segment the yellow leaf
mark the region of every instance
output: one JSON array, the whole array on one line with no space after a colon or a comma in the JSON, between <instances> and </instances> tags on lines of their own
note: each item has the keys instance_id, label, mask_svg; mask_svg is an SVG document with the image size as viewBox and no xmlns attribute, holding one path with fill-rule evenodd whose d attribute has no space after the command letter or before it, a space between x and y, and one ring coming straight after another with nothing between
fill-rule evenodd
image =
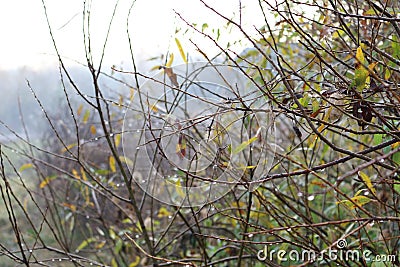
<instances>
[{"instance_id":1,"label":"yellow leaf","mask_svg":"<svg viewBox=\"0 0 400 267\"><path fill-rule=\"evenodd\" d=\"M397 143L393 143L391 146L392 149L394 149L398 147L400 143L400 142L395 142Z\"/></svg>"},{"instance_id":2,"label":"yellow leaf","mask_svg":"<svg viewBox=\"0 0 400 267\"><path fill-rule=\"evenodd\" d=\"M93 238L89 238L85 240L75 249L78 251L79 251L83 249L88 245L94 241L96 240Z\"/></svg>"},{"instance_id":3,"label":"yellow leaf","mask_svg":"<svg viewBox=\"0 0 400 267\"><path fill-rule=\"evenodd\" d=\"M115 145L117 148L120 144L121 140L121 134L115 134L114 137Z\"/></svg>"},{"instance_id":4,"label":"yellow leaf","mask_svg":"<svg viewBox=\"0 0 400 267\"><path fill-rule=\"evenodd\" d=\"M96 133L96 127L93 125L91 125L90 130L93 135L97 134Z\"/></svg>"},{"instance_id":5,"label":"yellow leaf","mask_svg":"<svg viewBox=\"0 0 400 267\"><path fill-rule=\"evenodd\" d=\"M41 182L39 186L41 189L48 185L51 181L57 178L57 176L55 175L51 175L53 176L49 176L47 177Z\"/></svg>"},{"instance_id":6,"label":"yellow leaf","mask_svg":"<svg viewBox=\"0 0 400 267\"><path fill-rule=\"evenodd\" d=\"M106 241L102 241L96 245L95 248L97 249L101 249L103 246L104 248L104 246L106 243Z\"/></svg>"},{"instance_id":7,"label":"yellow leaf","mask_svg":"<svg viewBox=\"0 0 400 267\"><path fill-rule=\"evenodd\" d=\"M80 116L82 112L83 108L83 104L79 105L77 112L77 115Z\"/></svg>"},{"instance_id":8,"label":"yellow leaf","mask_svg":"<svg viewBox=\"0 0 400 267\"><path fill-rule=\"evenodd\" d=\"M140 262L140 257L139 256L135 256L135 261L129 264L129 267L136 267Z\"/></svg>"},{"instance_id":9,"label":"yellow leaf","mask_svg":"<svg viewBox=\"0 0 400 267\"><path fill-rule=\"evenodd\" d=\"M86 110L83 118L83 123L86 124L89 118L90 114L90 110L88 110L90 109Z\"/></svg>"},{"instance_id":10,"label":"yellow leaf","mask_svg":"<svg viewBox=\"0 0 400 267\"><path fill-rule=\"evenodd\" d=\"M176 38L175 37L175 41L177 45L178 49L183 60L186 64L188 63L187 60L186 56L181 45L180 41Z\"/></svg>"},{"instance_id":11,"label":"yellow leaf","mask_svg":"<svg viewBox=\"0 0 400 267\"><path fill-rule=\"evenodd\" d=\"M163 67L159 65L157 65L153 66L150 70L150 71L159 70Z\"/></svg>"},{"instance_id":12,"label":"yellow leaf","mask_svg":"<svg viewBox=\"0 0 400 267\"><path fill-rule=\"evenodd\" d=\"M115 258L113 258L111 262L111 266L114 267L118 267L118 264Z\"/></svg>"},{"instance_id":13,"label":"yellow leaf","mask_svg":"<svg viewBox=\"0 0 400 267\"><path fill-rule=\"evenodd\" d=\"M171 215L171 211L170 213L165 207L161 207L159 210L157 217L160 218L167 217Z\"/></svg>"},{"instance_id":14,"label":"yellow leaf","mask_svg":"<svg viewBox=\"0 0 400 267\"><path fill-rule=\"evenodd\" d=\"M114 240L116 239L117 235L114 230L110 228L109 230L109 234L111 239Z\"/></svg>"},{"instance_id":15,"label":"yellow leaf","mask_svg":"<svg viewBox=\"0 0 400 267\"><path fill-rule=\"evenodd\" d=\"M322 124L318 127L317 131L321 133L325 126L326 125Z\"/></svg>"},{"instance_id":16,"label":"yellow leaf","mask_svg":"<svg viewBox=\"0 0 400 267\"><path fill-rule=\"evenodd\" d=\"M116 165L115 158L112 156L110 156L109 159L109 165L112 172L116 172L116 167L115 163Z\"/></svg>"},{"instance_id":17,"label":"yellow leaf","mask_svg":"<svg viewBox=\"0 0 400 267\"><path fill-rule=\"evenodd\" d=\"M155 113L158 113L158 109L156 105L157 104L154 104L150 106L150 110Z\"/></svg>"},{"instance_id":18,"label":"yellow leaf","mask_svg":"<svg viewBox=\"0 0 400 267\"><path fill-rule=\"evenodd\" d=\"M166 64L166 68L170 68L173 62L174 58L174 54L172 53L171 52L170 57Z\"/></svg>"},{"instance_id":19,"label":"yellow leaf","mask_svg":"<svg viewBox=\"0 0 400 267\"><path fill-rule=\"evenodd\" d=\"M247 166L241 167L238 169L252 169L257 167L258 166L250 165L252 166Z\"/></svg>"},{"instance_id":20,"label":"yellow leaf","mask_svg":"<svg viewBox=\"0 0 400 267\"><path fill-rule=\"evenodd\" d=\"M69 150L77 145L77 143L73 143L75 144L71 144L64 148L59 152L63 153L67 151L68 150Z\"/></svg>"},{"instance_id":21,"label":"yellow leaf","mask_svg":"<svg viewBox=\"0 0 400 267\"><path fill-rule=\"evenodd\" d=\"M356 58L359 63L365 65L365 59L364 54L362 50L362 48L360 45L357 49L356 54Z\"/></svg>"},{"instance_id":22,"label":"yellow leaf","mask_svg":"<svg viewBox=\"0 0 400 267\"><path fill-rule=\"evenodd\" d=\"M72 173L73 175L76 179L80 179L80 176L77 170L73 169L72 168Z\"/></svg>"},{"instance_id":23,"label":"yellow leaf","mask_svg":"<svg viewBox=\"0 0 400 267\"><path fill-rule=\"evenodd\" d=\"M80 172L81 170L82 179L85 181L89 180L87 178L87 177L86 173L82 167L81 166Z\"/></svg>"},{"instance_id":24,"label":"yellow leaf","mask_svg":"<svg viewBox=\"0 0 400 267\"><path fill-rule=\"evenodd\" d=\"M21 172L25 170L33 167L33 164L31 163L25 163L27 164L23 164L20 168L19 171Z\"/></svg>"},{"instance_id":25,"label":"yellow leaf","mask_svg":"<svg viewBox=\"0 0 400 267\"><path fill-rule=\"evenodd\" d=\"M181 182L180 184L180 179L177 179L175 183L176 186L175 187L176 191L180 197L185 197L185 194L183 190L182 189Z\"/></svg>"},{"instance_id":26,"label":"yellow leaf","mask_svg":"<svg viewBox=\"0 0 400 267\"><path fill-rule=\"evenodd\" d=\"M370 72L374 72L373 71L375 67L378 63L379 62L374 62L370 64L369 65L368 67Z\"/></svg>"},{"instance_id":27,"label":"yellow leaf","mask_svg":"<svg viewBox=\"0 0 400 267\"><path fill-rule=\"evenodd\" d=\"M119 156L120 161L123 162L129 166L133 166L134 164L132 160L128 158L123 156Z\"/></svg>"},{"instance_id":28,"label":"yellow leaf","mask_svg":"<svg viewBox=\"0 0 400 267\"><path fill-rule=\"evenodd\" d=\"M118 105L120 109L122 108L124 103L124 99L122 95L120 93L119 98Z\"/></svg>"},{"instance_id":29,"label":"yellow leaf","mask_svg":"<svg viewBox=\"0 0 400 267\"><path fill-rule=\"evenodd\" d=\"M391 78L391 74L392 74L390 69L386 69L385 71L385 75L384 76L385 80L389 80L390 76Z\"/></svg>"},{"instance_id":30,"label":"yellow leaf","mask_svg":"<svg viewBox=\"0 0 400 267\"><path fill-rule=\"evenodd\" d=\"M375 196L376 196L376 190L373 185L368 175L361 171L359 171L358 174L362 180L363 180L366 185Z\"/></svg>"},{"instance_id":31,"label":"yellow leaf","mask_svg":"<svg viewBox=\"0 0 400 267\"><path fill-rule=\"evenodd\" d=\"M369 76L369 72L366 68L365 66L367 63L365 59L363 51L361 46L360 45L357 49L356 56L356 61L354 75L353 86L354 84L359 91L360 91L364 89L367 78Z\"/></svg>"},{"instance_id":32,"label":"yellow leaf","mask_svg":"<svg viewBox=\"0 0 400 267\"><path fill-rule=\"evenodd\" d=\"M62 206L69 208L71 211L75 212L77 208L76 207L75 205L68 203L62 203Z\"/></svg>"},{"instance_id":33,"label":"yellow leaf","mask_svg":"<svg viewBox=\"0 0 400 267\"><path fill-rule=\"evenodd\" d=\"M129 97L130 101L132 101L134 97L135 89L134 88L130 88L130 96Z\"/></svg>"},{"instance_id":34,"label":"yellow leaf","mask_svg":"<svg viewBox=\"0 0 400 267\"><path fill-rule=\"evenodd\" d=\"M340 204L342 204L341 203L346 205L347 207L351 209L355 209L357 207L361 207L366 204L373 200L365 196L359 195L354 197L350 199L353 201L347 200L340 201L335 203ZM354 202L355 204L352 203Z\"/></svg>"}]
</instances>

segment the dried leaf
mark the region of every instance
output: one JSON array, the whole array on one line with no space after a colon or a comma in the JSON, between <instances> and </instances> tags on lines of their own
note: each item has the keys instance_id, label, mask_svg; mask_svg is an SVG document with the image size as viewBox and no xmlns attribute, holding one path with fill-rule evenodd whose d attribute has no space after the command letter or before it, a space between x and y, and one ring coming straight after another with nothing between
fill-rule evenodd
<instances>
[{"instance_id":1,"label":"dried leaf","mask_svg":"<svg viewBox=\"0 0 400 267\"><path fill-rule=\"evenodd\" d=\"M177 87L179 87L179 84L177 79L177 75L174 73L172 68L166 67L168 68L164 68L164 72L166 73L172 84L173 85Z\"/></svg>"},{"instance_id":2,"label":"dried leaf","mask_svg":"<svg viewBox=\"0 0 400 267\"><path fill-rule=\"evenodd\" d=\"M181 133L180 132L178 139L178 144L176 146L176 152L179 156L181 159L185 157L186 153L187 143L186 145L186 140L185 136Z\"/></svg>"},{"instance_id":3,"label":"dried leaf","mask_svg":"<svg viewBox=\"0 0 400 267\"><path fill-rule=\"evenodd\" d=\"M83 104L80 104L77 110L77 115L80 116L82 112L83 108Z\"/></svg>"},{"instance_id":4,"label":"dried leaf","mask_svg":"<svg viewBox=\"0 0 400 267\"><path fill-rule=\"evenodd\" d=\"M95 135L97 131L96 132L96 128L93 124L92 126L91 124L90 131L93 135Z\"/></svg>"},{"instance_id":5,"label":"dried leaf","mask_svg":"<svg viewBox=\"0 0 400 267\"><path fill-rule=\"evenodd\" d=\"M371 122L373 116L371 108L366 101L358 101L353 103L353 116L359 119L358 121L358 125L363 127L367 124L363 121L370 122Z\"/></svg>"}]
</instances>

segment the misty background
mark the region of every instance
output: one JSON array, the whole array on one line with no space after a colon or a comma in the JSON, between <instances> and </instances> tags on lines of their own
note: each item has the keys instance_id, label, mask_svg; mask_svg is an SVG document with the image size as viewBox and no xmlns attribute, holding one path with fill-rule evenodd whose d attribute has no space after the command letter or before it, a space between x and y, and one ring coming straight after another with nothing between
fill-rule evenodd
<instances>
[{"instance_id":1,"label":"misty background","mask_svg":"<svg viewBox=\"0 0 400 267\"><path fill-rule=\"evenodd\" d=\"M53 36L60 54L67 64L67 69L78 88L90 97L94 91L90 76L85 63L84 37L82 31L82 20L83 2L79 0L50 2L45 0L45 9L41 0L17 0L2 3L0 11L0 24L13 26L1 28L2 36L6 36L1 45L0 56L0 141L16 138L13 131L24 137L23 121L31 138L41 138L41 133L49 126L38 100L50 117L62 113L60 109L66 108L64 89L74 100L75 92L64 73L60 70L45 14L46 9ZM137 0L130 14L128 13L133 1L121 0L116 7L114 1L91 1L91 25L90 29L92 50L95 64L99 63L110 20L115 10L115 15L111 27L102 67L103 72L125 82L126 85L104 76L100 79L105 93L114 94L129 92L128 85L135 86L133 76L112 71L112 67L126 71L133 71L127 33L127 27L130 35L137 69L143 74L151 76L156 74L157 70L150 71L152 67L164 64L169 53L175 53L174 65L182 63L174 39L178 37L191 61L205 60L190 41L194 42L211 58L218 55L218 49L206 38L200 36L192 40L187 39L187 25L178 17L177 13L182 15L189 22L200 25L209 34L218 34L226 43L236 38L241 33L229 31L224 22L198 1L187 1L179 0L167 1L153 0L149 1ZM260 12L256 4L249 1L242 1L243 21L251 22L242 26L255 33L255 25L262 25L262 21L255 21L254 12ZM226 17L236 16L239 9L239 1L232 1L232 5L228 5L224 2L212 4L219 10L224 10ZM242 51L249 43L230 44L233 50ZM228 30L222 33L216 31L224 27ZM65 118L51 118L57 120L62 120ZM59 73L63 74L63 82ZM78 103L73 103L77 109Z\"/></svg>"}]
</instances>

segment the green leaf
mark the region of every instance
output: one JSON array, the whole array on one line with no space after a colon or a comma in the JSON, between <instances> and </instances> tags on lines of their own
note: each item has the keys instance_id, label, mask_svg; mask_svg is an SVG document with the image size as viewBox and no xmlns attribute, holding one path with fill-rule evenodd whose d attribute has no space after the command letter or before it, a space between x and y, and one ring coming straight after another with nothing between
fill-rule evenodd
<instances>
[{"instance_id":1,"label":"green leaf","mask_svg":"<svg viewBox=\"0 0 400 267\"><path fill-rule=\"evenodd\" d=\"M123 241L120 239L118 240L117 240L114 250L115 254L119 254L119 253L121 250L123 245Z\"/></svg>"},{"instance_id":2,"label":"green leaf","mask_svg":"<svg viewBox=\"0 0 400 267\"><path fill-rule=\"evenodd\" d=\"M392 56L395 58L399 59L400 57L400 44L398 39L396 35L394 35L392 36L392 40L393 40L391 44L392 44L392 49L393 51Z\"/></svg>"},{"instance_id":3,"label":"green leaf","mask_svg":"<svg viewBox=\"0 0 400 267\"><path fill-rule=\"evenodd\" d=\"M95 170L94 173L100 175L107 175L111 172L109 170L101 169L97 169L99 170Z\"/></svg>"},{"instance_id":4,"label":"green leaf","mask_svg":"<svg viewBox=\"0 0 400 267\"><path fill-rule=\"evenodd\" d=\"M397 152L393 154L392 159L396 164L400 165L400 152Z\"/></svg>"},{"instance_id":5,"label":"green leaf","mask_svg":"<svg viewBox=\"0 0 400 267\"><path fill-rule=\"evenodd\" d=\"M19 171L21 172L25 170L33 167L33 164L31 163L25 163L27 164L23 164L20 168Z\"/></svg>"},{"instance_id":6,"label":"green leaf","mask_svg":"<svg viewBox=\"0 0 400 267\"><path fill-rule=\"evenodd\" d=\"M400 182L396 181L398 182L394 183L394 190L398 193L396 194L400 194Z\"/></svg>"},{"instance_id":7,"label":"green leaf","mask_svg":"<svg viewBox=\"0 0 400 267\"><path fill-rule=\"evenodd\" d=\"M376 190L373 185L368 175L361 171L360 170L358 174L359 176L363 181L372 193L376 196Z\"/></svg>"},{"instance_id":8,"label":"green leaf","mask_svg":"<svg viewBox=\"0 0 400 267\"><path fill-rule=\"evenodd\" d=\"M208 28L208 24L207 23L203 23L202 26L202 31L203 33L205 29Z\"/></svg>"},{"instance_id":9,"label":"green leaf","mask_svg":"<svg viewBox=\"0 0 400 267\"><path fill-rule=\"evenodd\" d=\"M245 148L258 139L258 137L256 136L248 140L243 142L233 150L233 154L237 154L244 150Z\"/></svg>"},{"instance_id":10,"label":"green leaf","mask_svg":"<svg viewBox=\"0 0 400 267\"><path fill-rule=\"evenodd\" d=\"M317 111L318 109L319 111L320 106L319 102L315 99L312 101L312 107L313 113Z\"/></svg>"},{"instance_id":11,"label":"green leaf","mask_svg":"<svg viewBox=\"0 0 400 267\"><path fill-rule=\"evenodd\" d=\"M95 238L89 238L85 240L75 249L78 251L80 251L86 247L91 243L95 241Z\"/></svg>"},{"instance_id":12,"label":"green leaf","mask_svg":"<svg viewBox=\"0 0 400 267\"><path fill-rule=\"evenodd\" d=\"M376 15L376 12L374 8L372 8L368 9L368 10L364 12L364 15Z\"/></svg>"},{"instance_id":13,"label":"green leaf","mask_svg":"<svg viewBox=\"0 0 400 267\"><path fill-rule=\"evenodd\" d=\"M374 145L378 145L382 143L383 139L383 134L374 134L373 139Z\"/></svg>"},{"instance_id":14,"label":"green leaf","mask_svg":"<svg viewBox=\"0 0 400 267\"><path fill-rule=\"evenodd\" d=\"M117 235L114 230L110 228L109 231L109 235L112 240L115 240L117 236Z\"/></svg>"},{"instance_id":15,"label":"green leaf","mask_svg":"<svg viewBox=\"0 0 400 267\"><path fill-rule=\"evenodd\" d=\"M300 100L299 98L299 102L303 107L307 107L311 98L308 93L305 93L303 97Z\"/></svg>"}]
</instances>

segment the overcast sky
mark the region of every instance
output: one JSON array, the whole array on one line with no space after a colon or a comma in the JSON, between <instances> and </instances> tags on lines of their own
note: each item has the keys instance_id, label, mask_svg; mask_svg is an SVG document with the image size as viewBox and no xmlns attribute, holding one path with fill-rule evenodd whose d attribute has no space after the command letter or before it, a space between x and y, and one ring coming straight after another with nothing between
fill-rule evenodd
<instances>
[{"instance_id":1,"label":"overcast sky","mask_svg":"<svg viewBox=\"0 0 400 267\"><path fill-rule=\"evenodd\" d=\"M198 0L137 0L130 18L130 29L136 56L140 59L145 59L170 50L176 49L174 38L179 37L185 49L189 51L194 51L194 47L188 41L188 36L176 35L174 30L185 25L176 15L174 10L182 14L188 21L201 24L206 22L211 26L219 27L225 23L209 10ZM47 25L41 0L14 0L1 2L0 17L2 40L0 47L0 69L4 70L27 66L41 69L55 63L54 52ZM83 0L45 0L50 21L59 50L63 57L84 62L84 56L82 26L82 20ZM126 23L131 0L120 0L111 33L105 59L108 65L117 64L129 60L129 54L126 30ZM104 42L106 32L116 1L92 0L91 13L91 35L94 57L98 58ZM255 25L262 26L262 20L258 8L258 1L250 0L241 0L244 12L243 19L245 26L250 29ZM239 0L215 1L207 0L210 4L229 18L239 11ZM212 45L197 38L197 42L212 53ZM235 33L223 33L223 38L235 38Z\"/></svg>"}]
</instances>

